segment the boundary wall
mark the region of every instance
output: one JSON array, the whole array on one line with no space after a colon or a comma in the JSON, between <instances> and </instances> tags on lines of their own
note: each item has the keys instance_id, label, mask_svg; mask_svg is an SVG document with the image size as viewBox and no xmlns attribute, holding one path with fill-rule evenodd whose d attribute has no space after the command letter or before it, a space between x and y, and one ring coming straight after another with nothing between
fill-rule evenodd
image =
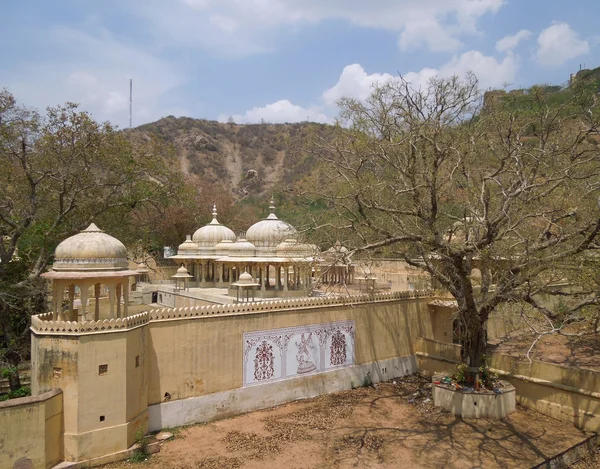
<instances>
[{"instance_id":1,"label":"boundary wall","mask_svg":"<svg viewBox=\"0 0 600 469\"><path fill-rule=\"evenodd\" d=\"M298 399L336 391L416 372L415 341L420 337L433 337L432 320L439 313L428 304L437 297L431 292L398 292L370 295L288 299L239 304L157 309L125 318L84 322L54 321L51 314L32 317L32 391L34 395L60 387L64 394L64 460L83 461L121 452L133 445L139 432L217 419ZM351 356L344 364L317 372L244 386L245 363L249 363L245 354L244 334L259 331L264 332L336 324L345 321L353 325Z\"/></svg>"},{"instance_id":2,"label":"boundary wall","mask_svg":"<svg viewBox=\"0 0 600 469\"><path fill-rule=\"evenodd\" d=\"M516 389L518 404L584 430L600 433L600 372L537 361L530 363L511 356L495 353L490 355L491 370L502 378L510 382ZM416 358L419 369L422 373L432 376L433 374L451 371L460 361L460 346L440 342L427 338L420 338L416 343Z\"/></svg>"},{"instance_id":3,"label":"boundary wall","mask_svg":"<svg viewBox=\"0 0 600 469\"><path fill-rule=\"evenodd\" d=\"M62 461L63 435L62 423L63 411L63 395L61 389L56 389L40 395L14 399L0 403L0 469L12 469L16 467L24 467L36 469L47 469Z\"/></svg>"}]
</instances>

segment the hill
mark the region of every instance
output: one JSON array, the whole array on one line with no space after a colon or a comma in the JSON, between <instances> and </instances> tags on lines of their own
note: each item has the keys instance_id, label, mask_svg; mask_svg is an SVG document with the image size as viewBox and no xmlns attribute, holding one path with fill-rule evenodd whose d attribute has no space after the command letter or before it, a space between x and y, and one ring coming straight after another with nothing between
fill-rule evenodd
<instances>
[{"instance_id":1,"label":"hill","mask_svg":"<svg viewBox=\"0 0 600 469\"><path fill-rule=\"evenodd\" d=\"M296 150L314 131L321 135L326 135L332 130L330 126L311 123L285 124L252 124L242 125L182 117L169 116L154 122L137 127L133 132L154 134L173 146L182 172L197 182L218 186L238 200L248 197L263 198L268 194L291 184L310 171L311 163L309 159L299 157Z\"/></svg>"}]
</instances>

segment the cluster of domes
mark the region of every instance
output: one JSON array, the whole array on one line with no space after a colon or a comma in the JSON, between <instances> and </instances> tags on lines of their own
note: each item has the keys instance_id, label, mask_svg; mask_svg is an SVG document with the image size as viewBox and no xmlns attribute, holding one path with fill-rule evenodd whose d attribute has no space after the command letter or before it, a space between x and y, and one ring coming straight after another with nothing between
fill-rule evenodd
<instances>
[{"instance_id":1,"label":"cluster of domes","mask_svg":"<svg viewBox=\"0 0 600 469\"><path fill-rule=\"evenodd\" d=\"M188 236L185 242L180 245L176 257L209 258L229 257L234 258L267 257L305 258L315 255L316 246L296 242L297 232L293 226L277 217L274 212L275 208L273 199L271 199L270 207L270 214L264 219L252 225L247 231L244 237L237 238L233 231L218 222L216 206L213 207L213 220L208 224L198 229L192 236Z\"/></svg>"}]
</instances>

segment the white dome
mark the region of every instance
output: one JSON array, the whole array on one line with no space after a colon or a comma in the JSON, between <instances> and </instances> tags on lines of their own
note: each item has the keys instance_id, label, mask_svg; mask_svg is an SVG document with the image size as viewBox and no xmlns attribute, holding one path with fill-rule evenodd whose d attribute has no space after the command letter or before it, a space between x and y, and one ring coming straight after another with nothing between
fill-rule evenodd
<instances>
[{"instance_id":1,"label":"white dome","mask_svg":"<svg viewBox=\"0 0 600 469\"><path fill-rule=\"evenodd\" d=\"M127 249L119 240L105 233L92 223L88 228L75 235L68 238L60 243L55 250L55 259L52 267L53 271L103 271L112 270L116 271L128 269L127 254Z\"/></svg>"},{"instance_id":2,"label":"white dome","mask_svg":"<svg viewBox=\"0 0 600 469\"><path fill-rule=\"evenodd\" d=\"M181 267L178 268L177 271L175 275L171 276L171 278L192 278L192 277L189 273L184 265L182 263Z\"/></svg>"},{"instance_id":3,"label":"white dome","mask_svg":"<svg viewBox=\"0 0 600 469\"><path fill-rule=\"evenodd\" d=\"M277 257L300 258L306 258L315 256L317 248L315 245L300 243L295 239L291 238L287 238L281 243L277 246L276 251Z\"/></svg>"},{"instance_id":4,"label":"white dome","mask_svg":"<svg viewBox=\"0 0 600 469\"><path fill-rule=\"evenodd\" d=\"M240 275L237 283L253 283L253 280L252 275L247 272L245 272Z\"/></svg>"},{"instance_id":5,"label":"white dome","mask_svg":"<svg viewBox=\"0 0 600 469\"><path fill-rule=\"evenodd\" d=\"M219 243L215 246L215 254L218 256L225 256L229 255L230 250L234 244L233 241L228 239L224 239Z\"/></svg>"},{"instance_id":6,"label":"white dome","mask_svg":"<svg viewBox=\"0 0 600 469\"><path fill-rule=\"evenodd\" d=\"M228 253L230 257L255 257L256 247L246 239L242 238L236 242L232 244L230 248Z\"/></svg>"},{"instance_id":7,"label":"white dome","mask_svg":"<svg viewBox=\"0 0 600 469\"><path fill-rule=\"evenodd\" d=\"M191 236L187 234L185 242L181 244L180 244L178 248L178 254L196 254L199 248L199 246L191 240Z\"/></svg>"},{"instance_id":8,"label":"white dome","mask_svg":"<svg viewBox=\"0 0 600 469\"><path fill-rule=\"evenodd\" d=\"M213 208L213 220L208 224L198 229L193 235L192 239L198 246L201 252L214 251L215 246L223 240L228 240L235 241L236 239L235 233L230 229L218 222L217 217L216 204Z\"/></svg>"},{"instance_id":9,"label":"white dome","mask_svg":"<svg viewBox=\"0 0 600 469\"><path fill-rule=\"evenodd\" d=\"M272 198L270 207L271 213L267 218L256 223L249 228L246 233L247 240L255 244L259 252L266 254L274 255L277 247L284 239L295 237L297 233L296 229L291 225L283 221L278 219L274 212L275 208L273 199Z\"/></svg>"}]
</instances>

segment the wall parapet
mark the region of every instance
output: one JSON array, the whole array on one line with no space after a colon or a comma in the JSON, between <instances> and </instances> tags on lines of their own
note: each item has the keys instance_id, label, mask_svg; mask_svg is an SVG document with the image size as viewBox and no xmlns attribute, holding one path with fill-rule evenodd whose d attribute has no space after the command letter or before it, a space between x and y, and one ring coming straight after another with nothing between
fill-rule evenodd
<instances>
[{"instance_id":1,"label":"wall parapet","mask_svg":"<svg viewBox=\"0 0 600 469\"><path fill-rule=\"evenodd\" d=\"M78 335L88 333L115 332L120 330L131 329L155 321L200 318L229 315L240 315L289 310L296 310L340 306L357 306L370 303L392 302L402 300L420 299L429 297L433 299L446 294L430 290L426 290L342 296L332 297L316 297L281 299L248 303L217 305L206 305L193 307L153 309L124 318L82 322L54 320L52 313L48 313L32 316L31 323L31 330L38 334L65 335Z\"/></svg>"},{"instance_id":2,"label":"wall parapet","mask_svg":"<svg viewBox=\"0 0 600 469\"><path fill-rule=\"evenodd\" d=\"M52 319L52 313L31 317L31 330L36 333L41 334L57 334L61 335L89 333L96 332L109 332L126 329L131 329L148 323L149 319L149 312L143 312L128 317L115 319L107 319L95 321L86 321L82 322L45 319L48 315Z\"/></svg>"}]
</instances>

